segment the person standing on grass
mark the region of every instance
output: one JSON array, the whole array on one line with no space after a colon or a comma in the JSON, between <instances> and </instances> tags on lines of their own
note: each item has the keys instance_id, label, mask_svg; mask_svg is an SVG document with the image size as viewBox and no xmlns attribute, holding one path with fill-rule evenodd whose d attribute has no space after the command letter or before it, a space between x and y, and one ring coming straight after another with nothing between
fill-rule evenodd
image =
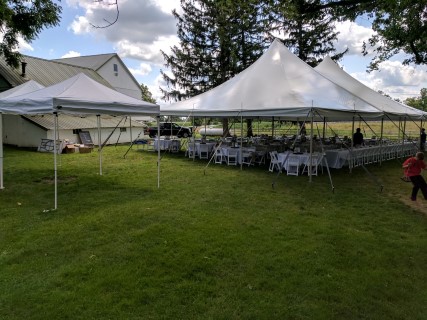
<instances>
[{"instance_id":1,"label":"person standing on grass","mask_svg":"<svg viewBox=\"0 0 427 320\"><path fill-rule=\"evenodd\" d=\"M405 175L409 177L413 185L411 197L411 201L416 201L417 194L420 188L425 200L427 200L427 184L422 175L421 174L421 170L426 169L426 164L424 161L424 152L417 152L415 157L411 157L406 160L405 161L402 166L405 170Z\"/></svg>"},{"instance_id":2,"label":"person standing on grass","mask_svg":"<svg viewBox=\"0 0 427 320\"><path fill-rule=\"evenodd\" d=\"M426 137L425 128L423 128L421 129L420 138L420 149L421 151L425 151Z\"/></svg>"}]
</instances>

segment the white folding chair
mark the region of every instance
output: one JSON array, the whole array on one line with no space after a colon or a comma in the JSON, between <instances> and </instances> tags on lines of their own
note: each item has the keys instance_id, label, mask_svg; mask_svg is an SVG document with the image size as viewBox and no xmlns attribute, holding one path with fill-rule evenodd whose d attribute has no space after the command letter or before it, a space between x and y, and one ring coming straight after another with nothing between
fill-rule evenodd
<instances>
[{"instance_id":1,"label":"white folding chair","mask_svg":"<svg viewBox=\"0 0 427 320\"><path fill-rule=\"evenodd\" d=\"M199 154L199 158L202 159L208 159L209 157L209 148L207 144L200 144Z\"/></svg>"},{"instance_id":2,"label":"white folding chair","mask_svg":"<svg viewBox=\"0 0 427 320\"><path fill-rule=\"evenodd\" d=\"M323 156L320 154L313 154L311 159L310 161L310 157L304 165L302 172L303 173L307 172L308 175L310 172L309 170L311 165L311 175L318 175L318 167L321 163Z\"/></svg>"},{"instance_id":3,"label":"white folding chair","mask_svg":"<svg viewBox=\"0 0 427 320\"><path fill-rule=\"evenodd\" d=\"M195 145L191 142L189 142L188 145L186 153L189 158L194 158L195 156Z\"/></svg>"},{"instance_id":4,"label":"white folding chair","mask_svg":"<svg viewBox=\"0 0 427 320\"><path fill-rule=\"evenodd\" d=\"M286 167L287 175L293 175L298 176L299 174L300 163L300 159L298 156L294 155L289 155L286 163Z\"/></svg>"},{"instance_id":5,"label":"white folding chair","mask_svg":"<svg viewBox=\"0 0 427 320\"><path fill-rule=\"evenodd\" d=\"M243 151L242 154L242 164L245 164L249 166L252 165L253 161L253 156L254 158L253 152L247 151Z\"/></svg>"},{"instance_id":6,"label":"white folding chair","mask_svg":"<svg viewBox=\"0 0 427 320\"><path fill-rule=\"evenodd\" d=\"M222 164L225 159L224 158L224 154L221 148L220 147L215 150L215 164Z\"/></svg>"},{"instance_id":7,"label":"white folding chair","mask_svg":"<svg viewBox=\"0 0 427 320\"><path fill-rule=\"evenodd\" d=\"M227 165L237 165L238 153L239 149L235 148L230 148L228 149L227 158Z\"/></svg>"},{"instance_id":8,"label":"white folding chair","mask_svg":"<svg viewBox=\"0 0 427 320\"><path fill-rule=\"evenodd\" d=\"M270 157L270 161L269 170L270 172L274 172L275 170L280 171L281 171L282 167L282 163L280 162L278 158L277 151L271 151L270 153L269 151Z\"/></svg>"},{"instance_id":9,"label":"white folding chair","mask_svg":"<svg viewBox=\"0 0 427 320\"><path fill-rule=\"evenodd\" d=\"M172 140L169 148L169 151L175 153L179 152L180 146L180 141L178 140Z\"/></svg>"},{"instance_id":10,"label":"white folding chair","mask_svg":"<svg viewBox=\"0 0 427 320\"><path fill-rule=\"evenodd\" d=\"M265 164L265 158L266 152L264 151L256 151L255 154L255 158L253 162L259 165L264 164Z\"/></svg>"}]
</instances>

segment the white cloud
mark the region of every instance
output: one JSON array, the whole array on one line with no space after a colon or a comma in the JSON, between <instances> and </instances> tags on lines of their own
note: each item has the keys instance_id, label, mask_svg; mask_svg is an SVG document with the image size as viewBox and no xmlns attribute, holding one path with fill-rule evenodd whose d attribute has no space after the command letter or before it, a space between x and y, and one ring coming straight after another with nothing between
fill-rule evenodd
<instances>
[{"instance_id":1,"label":"white cloud","mask_svg":"<svg viewBox=\"0 0 427 320\"><path fill-rule=\"evenodd\" d=\"M423 66L404 66L400 61L386 61L380 64L380 70L369 73L364 72L352 73L351 75L369 87L376 91L380 90L389 95L393 98L397 98L403 101L404 100L409 97L414 97L419 96L421 90L427 82L427 67Z\"/></svg>"},{"instance_id":2,"label":"white cloud","mask_svg":"<svg viewBox=\"0 0 427 320\"><path fill-rule=\"evenodd\" d=\"M151 66L149 64L145 63L141 63L138 69L130 68L129 69L131 73L135 76L137 75L144 76L149 74L152 70Z\"/></svg>"},{"instance_id":3,"label":"white cloud","mask_svg":"<svg viewBox=\"0 0 427 320\"><path fill-rule=\"evenodd\" d=\"M23 51L34 51L34 48L27 42L21 37L18 37L18 50L22 52Z\"/></svg>"},{"instance_id":4,"label":"white cloud","mask_svg":"<svg viewBox=\"0 0 427 320\"><path fill-rule=\"evenodd\" d=\"M160 49L168 51L170 46L175 43L176 33L176 23L175 19L171 13L172 8L179 5L179 0L163 0L159 1L135 0L123 0L118 2L119 6L119 14L117 22L107 28L95 28L90 25L101 26L105 26L116 19L116 11L115 6L109 5L107 1L97 2L85 0L83 1L69 0L70 5L79 5L84 11L84 15L76 16L70 27L75 34L90 34L98 37L102 37L113 44L117 49L119 54L124 57L130 57L155 63L162 63L163 59L161 58Z\"/></svg>"},{"instance_id":5,"label":"white cloud","mask_svg":"<svg viewBox=\"0 0 427 320\"><path fill-rule=\"evenodd\" d=\"M338 41L336 45L337 52L341 52L348 48L349 50L347 55L362 55L362 50L363 42L368 40L374 33L374 32L371 28L365 27L353 22L347 21L336 23L336 29L339 33L338 37Z\"/></svg>"},{"instance_id":6,"label":"white cloud","mask_svg":"<svg viewBox=\"0 0 427 320\"><path fill-rule=\"evenodd\" d=\"M164 62L161 50L167 53L170 53L170 47L178 43L178 37L172 35L168 37L159 37L159 39L154 41L151 43L136 42L132 42L128 40L123 40L116 43L116 49L119 56L124 57L133 58L139 60L150 62L156 65L162 65Z\"/></svg>"},{"instance_id":7,"label":"white cloud","mask_svg":"<svg viewBox=\"0 0 427 320\"><path fill-rule=\"evenodd\" d=\"M82 55L79 52L73 51L72 50L68 52L62 56L61 57L61 58L65 58L78 57Z\"/></svg>"}]
</instances>

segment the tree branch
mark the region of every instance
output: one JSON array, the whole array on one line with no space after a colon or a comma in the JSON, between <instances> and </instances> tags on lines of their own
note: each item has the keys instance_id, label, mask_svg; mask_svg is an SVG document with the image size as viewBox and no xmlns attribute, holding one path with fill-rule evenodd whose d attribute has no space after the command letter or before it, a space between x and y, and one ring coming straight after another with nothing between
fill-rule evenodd
<instances>
[{"instance_id":1,"label":"tree branch","mask_svg":"<svg viewBox=\"0 0 427 320\"><path fill-rule=\"evenodd\" d=\"M119 17L119 13L118 0L115 0L114 2L107 4L110 5L114 5L116 8L116 15L115 20L111 22L107 20L104 18L103 20L108 23L104 26L94 25L91 23L89 23L92 27L101 29L103 28L107 28L111 26L117 22ZM94 2L103 2L103 0L94 0Z\"/></svg>"}]
</instances>

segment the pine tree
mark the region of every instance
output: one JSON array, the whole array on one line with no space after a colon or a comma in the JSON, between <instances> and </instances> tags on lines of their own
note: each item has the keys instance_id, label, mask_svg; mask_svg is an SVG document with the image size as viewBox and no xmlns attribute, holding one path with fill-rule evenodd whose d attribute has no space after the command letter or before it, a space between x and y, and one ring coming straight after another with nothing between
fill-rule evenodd
<instances>
[{"instance_id":1,"label":"pine tree","mask_svg":"<svg viewBox=\"0 0 427 320\"><path fill-rule=\"evenodd\" d=\"M204 92L226 81L252 64L264 51L266 44L263 36L264 30L260 22L262 2L253 0L181 0L183 14L178 14L176 10L173 13L178 22L178 36L180 40L180 46L173 46L171 55L163 54L167 67L172 71L172 77L162 70L162 74L169 88L162 89L163 99L168 100L181 100Z\"/></svg>"},{"instance_id":2,"label":"pine tree","mask_svg":"<svg viewBox=\"0 0 427 320\"><path fill-rule=\"evenodd\" d=\"M321 6L322 0L292 0L286 1L274 0L272 3L272 20L274 21L272 31L278 32L283 35L282 42L296 55L302 60L314 67L320 63L326 55L330 55L333 60L339 60L348 50L337 54L333 42L337 40L338 33L334 30L334 23L336 19L332 14L331 9L313 10L313 7Z\"/></svg>"},{"instance_id":3,"label":"pine tree","mask_svg":"<svg viewBox=\"0 0 427 320\"><path fill-rule=\"evenodd\" d=\"M156 100L154 98L147 85L141 84L140 87L141 87L142 97L141 95L142 100L146 101L147 102L156 103Z\"/></svg>"}]
</instances>

